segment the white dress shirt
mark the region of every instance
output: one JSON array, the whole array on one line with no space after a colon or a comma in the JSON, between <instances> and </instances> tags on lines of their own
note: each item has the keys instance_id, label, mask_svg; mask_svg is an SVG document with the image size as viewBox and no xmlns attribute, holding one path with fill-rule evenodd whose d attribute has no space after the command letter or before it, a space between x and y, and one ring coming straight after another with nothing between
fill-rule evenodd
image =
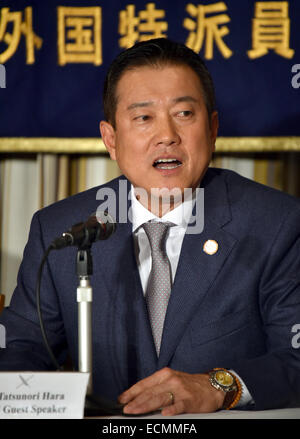
<instances>
[{"instance_id":1,"label":"white dress shirt","mask_svg":"<svg viewBox=\"0 0 300 439\"><path fill-rule=\"evenodd\" d=\"M145 295L152 264L151 259L151 250L148 238L143 228L141 225L151 220L161 222L170 222L174 224L174 226L170 227L168 233L166 243L166 251L170 262L172 278L172 283L174 281L182 244L190 216L191 216L194 201L191 199L180 205L160 218L156 216L142 205L136 198L132 186L131 190L132 210L132 223L136 258L141 280L142 287Z\"/></svg>"},{"instance_id":2,"label":"white dress shirt","mask_svg":"<svg viewBox=\"0 0 300 439\"><path fill-rule=\"evenodd\" d=\"M142 224L151 220L161 222L170 222L175 225L170 227L168 233L166 243L166 251L170 262L172 278L172 282L174 282L176 272L184 236L189 222L195 200L191 199L185 201L175 208L160 218L156 216L142 205L137 199L135 195L133 186L131 185L132 226L136 259L139 271L143 291L145 296L147 288L148 280L150 275L152 262L151 259L151 250L148 238L142 226ZM233 370L232 372L240 380L242 387L242 396L236 408L241 407L253 400L246 386L238 375Z\"/></svg>"}]
</instances>

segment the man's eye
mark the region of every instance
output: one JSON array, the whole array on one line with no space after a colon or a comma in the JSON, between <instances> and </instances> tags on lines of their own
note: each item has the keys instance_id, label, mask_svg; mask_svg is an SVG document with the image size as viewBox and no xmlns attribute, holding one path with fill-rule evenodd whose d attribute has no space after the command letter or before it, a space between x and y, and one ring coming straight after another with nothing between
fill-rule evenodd
<instances>
[{"instance_id":1,"label":"man's eye","mask_svg":"<svg viewBox=\"0 0 300 439\"><path fill-rule=\"evenodd\" d=\"M188 110L183 110L185 111L181 111L176 114L181 118L187 118L191 116L192 115L192 111Z\"/></svg>"},{"instance_id":2,"label":"man's eye","mask_svg":"<svg viewBox=\"0 0 300 439\"><path fill-rule=\"evenodd\" d=\"M151 118L149 117L151 116L145 115L141 115L136 117L135 116L134 120L141 121L146 121Z\"/></svg>"}]
</instances>

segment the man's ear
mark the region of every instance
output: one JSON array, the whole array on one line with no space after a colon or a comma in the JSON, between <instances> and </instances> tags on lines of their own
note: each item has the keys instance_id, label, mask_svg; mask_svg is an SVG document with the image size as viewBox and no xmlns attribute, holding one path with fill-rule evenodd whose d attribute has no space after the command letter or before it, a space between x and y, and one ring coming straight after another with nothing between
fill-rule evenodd
<instances>
[{"instance_id":1,"label":"man's ear","mask_svg":"<svg viewBox=\"0 0 300 439\"><path fill-rule=\"evenodd\" d=\"M211 138L212 150L214 153L215 149L215 144L218 132L219 124L218 114L217 111L214 111L211 116Z\"/></svg>"},{"instance_id":2,"label":"man's ear","mask_svg":"<svg viewBox=\"0 0 300 439\"><path fill-rule=\"evenodd\" d=\"M112 125L108 122L104 121L101 121L99 126L102 139L109 153L112 160L116 160L116 154L115 135L115 130Z\"/></svg>"}]
</instances>

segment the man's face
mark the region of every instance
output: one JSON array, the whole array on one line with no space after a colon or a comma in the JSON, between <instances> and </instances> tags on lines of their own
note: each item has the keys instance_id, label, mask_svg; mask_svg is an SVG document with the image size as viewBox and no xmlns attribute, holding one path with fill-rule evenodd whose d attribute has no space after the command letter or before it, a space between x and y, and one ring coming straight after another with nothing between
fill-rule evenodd
<instances>
[{"instance_id":1,"label":"man's face","mask_svg":"<svg viewBox=\"0 0 300 439\"><path fill-rule=\"evenodd\" d=\"M116 92L117 99L116 118L116 126L115 130L108 122L101 121L100 126L102 138L113 160L117 160L120 169L134 186L144 188L150 194L151 188L178 188L182 191L186 188L196 188L201 180L209 164L214 147L218 126L217 112L213 113L210 124L199 78L193 70L187 66L181 65L176 66L168 65L163 67L139 67L125 72L119 81Z\"/></svg>"}]
</instances>

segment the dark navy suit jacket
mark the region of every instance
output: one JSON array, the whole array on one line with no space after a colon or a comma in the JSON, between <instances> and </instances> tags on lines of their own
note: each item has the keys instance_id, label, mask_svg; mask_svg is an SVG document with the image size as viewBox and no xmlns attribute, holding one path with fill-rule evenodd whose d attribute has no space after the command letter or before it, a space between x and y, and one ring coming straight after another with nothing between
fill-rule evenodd
<instances>
[{"instance_id":1,"label":"dark navy suit jacket","mask_svg":"<svg viewBox=\"0 0 300 439\"><path fill-rule=\"evenodd\" d=\"M112 399L139 380L166 366L190 373L203 373L215 367L231 368L242 377L255 402L254 410L300 406L300 349L292 345L293 326L300 323L300 207L297 199L246 179L233 172L209 168L202 183L205 191L205 221L203 233L186 235L184 241L167 311L159 359L156 354L134 252L131 223L118 224L117 231L108 240L95 243L92 248L94 271L91 281L93 289L93 379L95 392ZM7 346L0 354L0 370L44 370L52 367L42 341L36 309L35 290L38 268L45 250L55 238L75 223L85 220L101 203L95 198L99 188L94 188L42 209L34 215L28 240L18 277L18 284L9 307L2 312L0 322L6 326ZM48 337L58 359L63 364L68 350L77 369L77 313L76 290L78 283L75 261L77 248L71 247L50 253L43 275L41 295L42 310ZM211 256L203 251L203 244L211 238L219 244L218 252ZM105 185L115 190L118 198L119 178Z\"/></svg>"}]
</instances>

